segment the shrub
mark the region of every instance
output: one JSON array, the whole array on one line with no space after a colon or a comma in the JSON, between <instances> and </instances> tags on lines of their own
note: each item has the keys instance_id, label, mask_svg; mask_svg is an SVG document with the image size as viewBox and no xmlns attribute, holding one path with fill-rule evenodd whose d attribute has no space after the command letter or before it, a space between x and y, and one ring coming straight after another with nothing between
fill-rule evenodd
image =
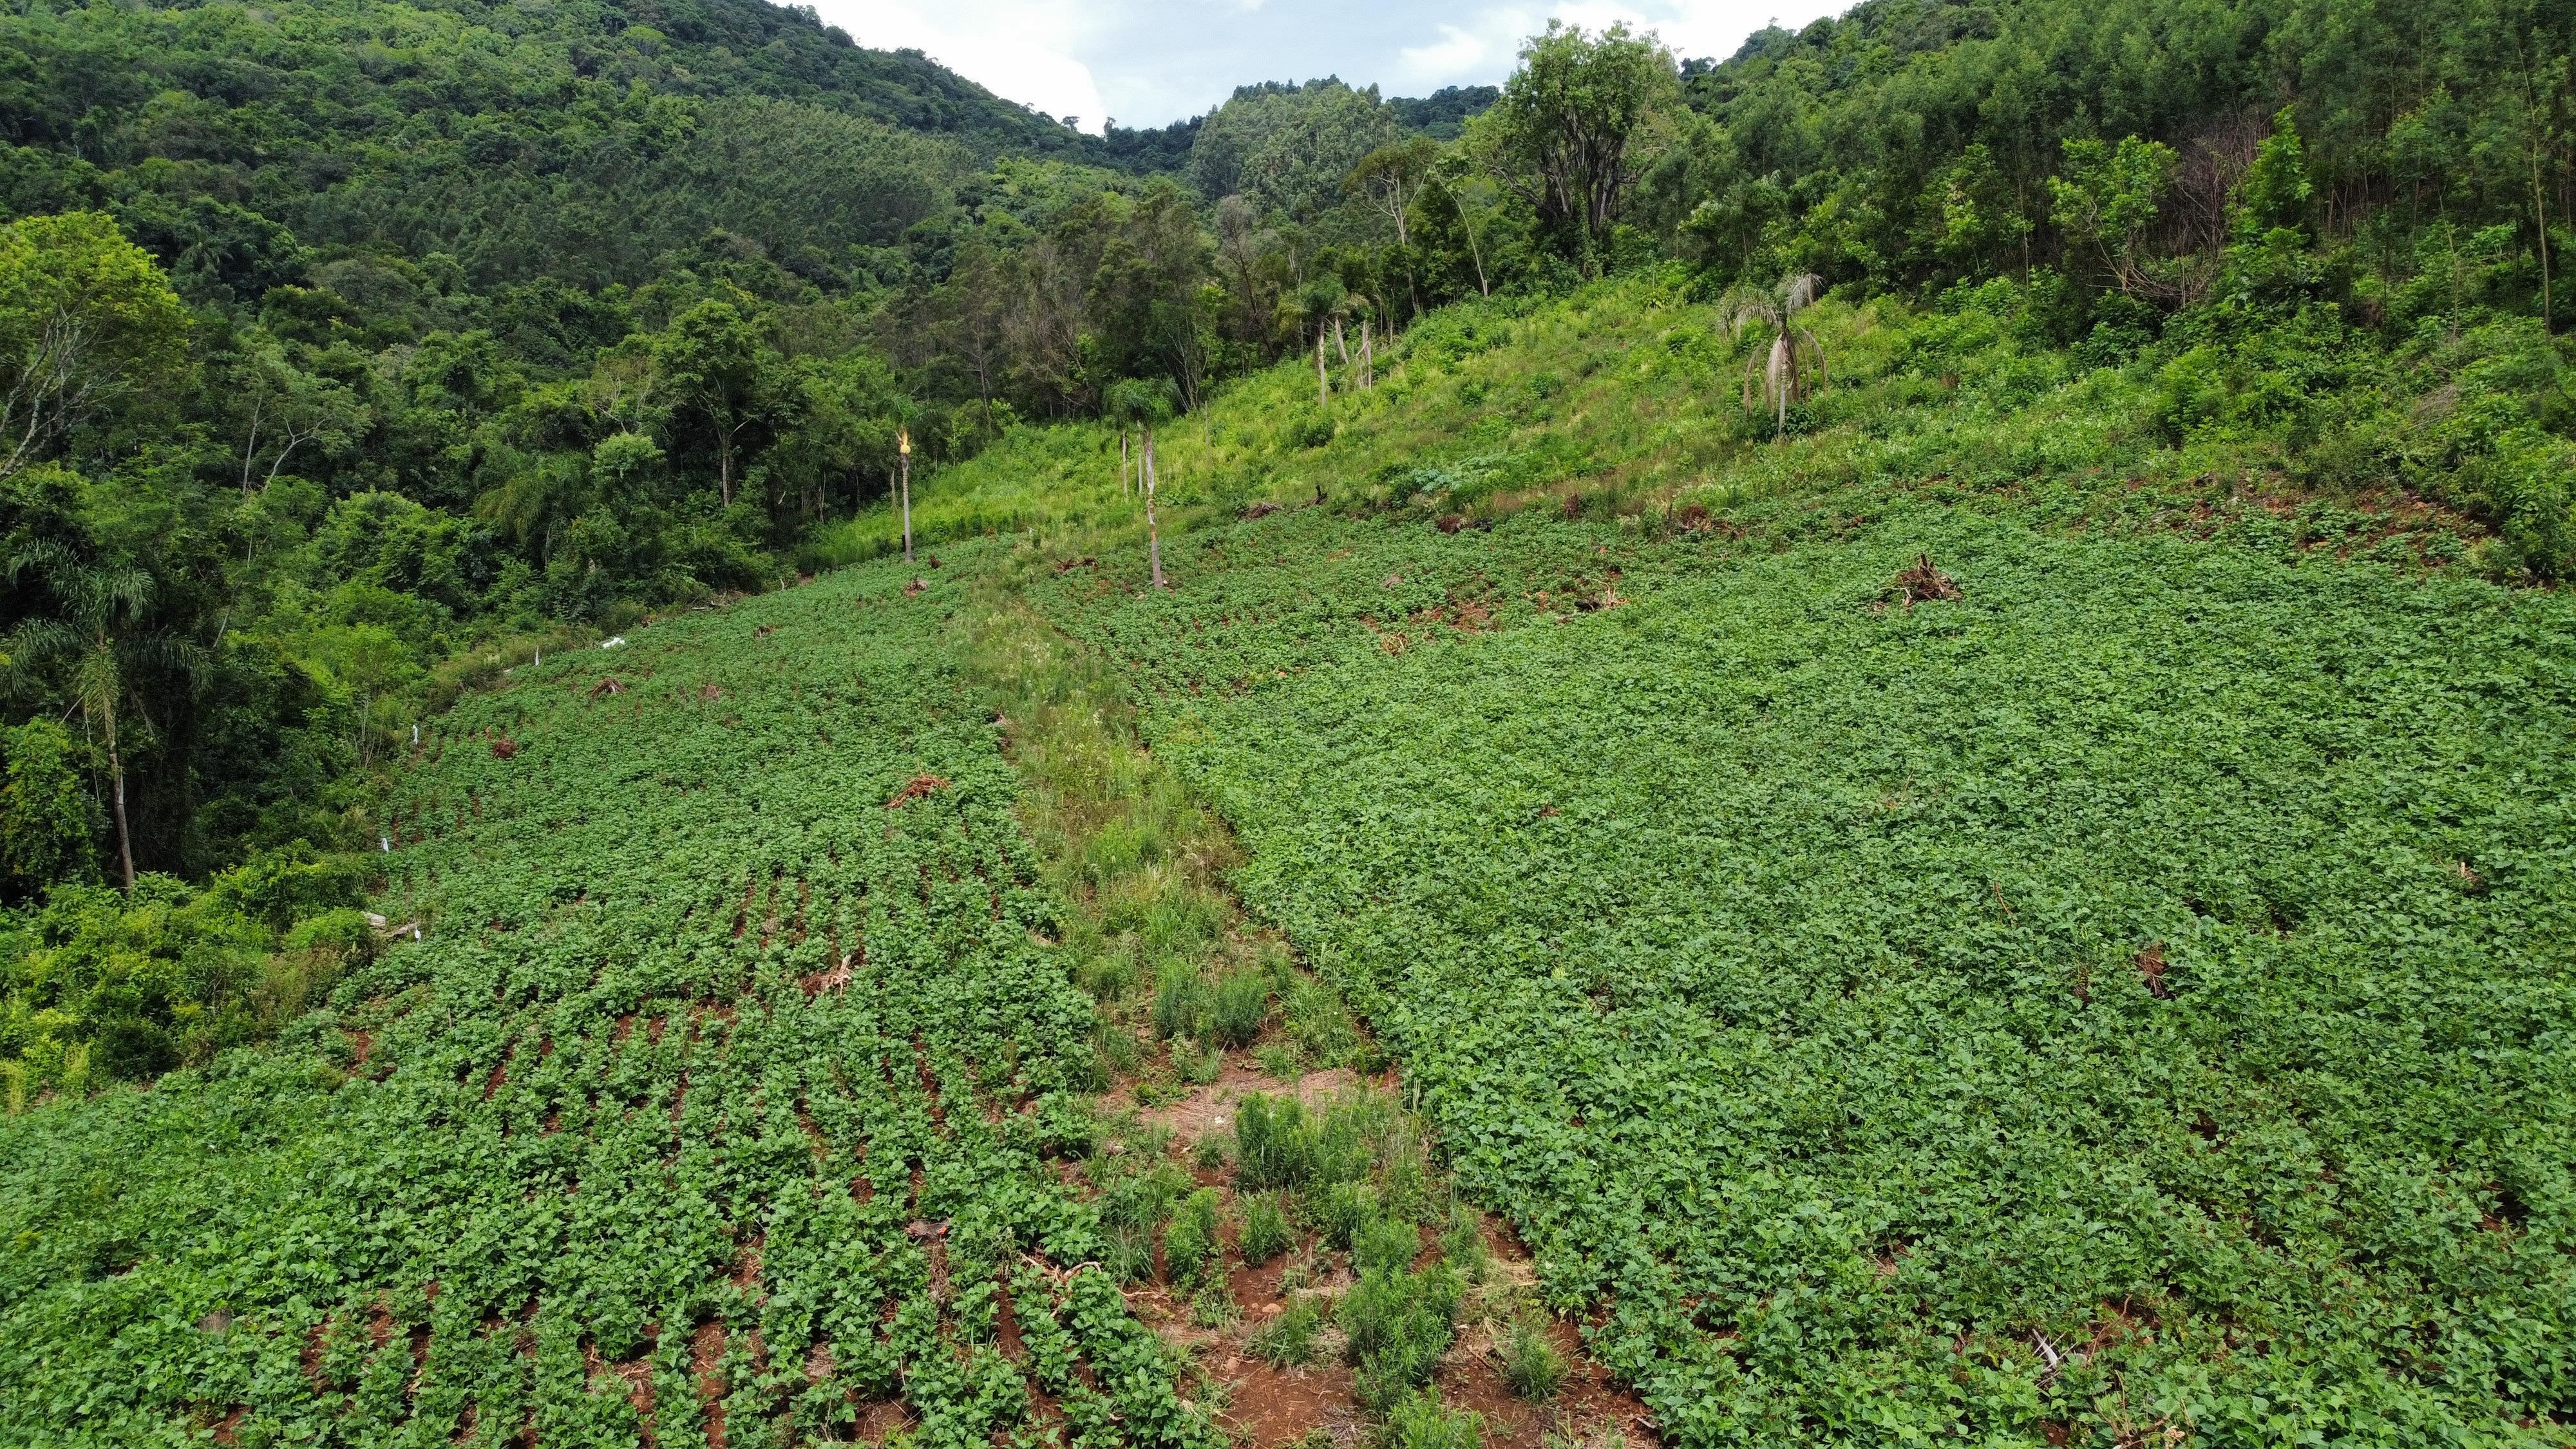
<instances>
[{"instance_id":1,"label":"shrub","mask_svg":"<svg viewBox=\"0 0 2576 1449\"><path fill-rule=\"evenodd\" d=\"M1315 1340L1322 1323L1322 1313L1313 1297L1300 1296L1292 1301L1267 1325L1252 1337L1247 1346L1251 1353L1274 1366L1285 1367L1308 1364L1314 1359Z\"/></svg>"},{"instance_id":2,"label":"shrub","mask_svg":"<svg viewBox=\"0 0 2576 1449\"><path fill-rule=\"evenodd\" d=\"M1298 985L1289 993L1286 1005L1287 1030L1295 1044L1313 1060L1329 1065L1343 1063L1361 1044L1361 1038L1347 1010L1336 993L1320 983L1310 982Z\"/></svg>"},{"instance_id":3,"label":"shrub","mask_svg":"<svg viewBox=\"0 0 2576 1449\"><path fill-rule=\"evenodd\" d=\"M1490 1270L1490 1255L1477 1213L1463 1204L1454 1204L1451 1209L1450 1222L1442 1237L1443 1256L1468 1284L1482 1284Z\"/></svg>"},{"instance_id":4,"label":"shrub","mask_svg":"<svg viewBox=\"0 0 2576 1449\"><path fill-rule=\"evenodd\" d=\"M1540 1323L1525 1318L1515 1323L1503 1344L1501 1369L1503 1380L1517 1397L1540 1402L1554 1397L1568 1376L1568 1364Z\"/></svg>"},{"instance_id":5,"label":"shrub","mask_svg":"<svg viewBox=\"0 0 2576 1449\"><path fill-rule=\"evenodd\" d=\"M1166 1038L1200 1035L1213 1004L1212 994L1203 976L1196 967L1184 961L1167 961L1158 972L1151 1017L1157 1033Z\"/></svg>"},{"instance_id":6,"label":"shrub","mask_svg":"<svg viewBox=\"0 0 2576 1449\"><path fill-rule=\"evenodd\" d=\"M1282 1204L1276 1194L1262 1193L1243 1198L1238 1204L1239 1218L1238 1247L1246 1263L1257 1265L1267 1263L1286 1250L1293 1240L1293 1232Z\"/></svg>"},{"instance_id":7,"label":"shrub","mask_svg":"<svg viewBox=\"0 0 2576 1449\"><path fill-rule=\"evenodd\" d=\"M1451 1410L1440 1403L1436 1390L1426 1388L1415 1394L1407 1394L1389 1407L1386 1424L1377 1438L1378 1449L1482 1449L1485 1426L1482 1416L1473 1410Z\"/></svg>"},{"instance_id":8,"label":"shrub","mask_svg":"<svg viewBox=\"0 0 2576 1449\"><path fill-rule=\"evenodd\" d=\"M1311 1168L1311 1146L1306 1133L1303 1105L1294 1097L1273 1098L1264 1094L1250 1094L1239 1104L1234 1118L1240 1183L1249 1188L1293 1187L1305 1181Z\"/></svg>"},{"instance_id":9,"label":"shrub","mask_svg":"<svg viewBox=\"0 0 2576 1449\"><path fill-rule=\"evenodd\" d=\"M1221 1266L1221 1247L1218 1232L1219 1196L1213 1188L1201 1188L1189 1194L1175 1211L1165 1237L1164 1253L1167 1275L1172 1283L1185 1286L1202 1283Z\"/></svg>"},{"instance_id":10,"label":"shrub","mask_svg":"<svg viewBox=\"0 0 2576 1449\"><path fill-rule=\"evenodd\" d=\"M1123 952L1110 952L1084 958L1075 966L1074 983L1097 1001L1109 1002L1121 999L1136 986L1138 971L1135 961Z\"/></svg>"},{"instance_id":11,"label":"shrub","mask_svg":"<svg viewBox=\"0 0 2576 1449\"><path fill-rule=\"evenodd\" d=\"M1395 1217L1382 1215L1370 1219L1354 1234L1352 1250L1354 1265L1362 1273L1400 1271L1409 1268L1420 1249L1419 1235L1411 1222Z\"/></svg>"},{"instance_id":12,"label":"shrub","mask_svg":"<svg viewBox=\"0 0 2576 1449\"><path fill-rule=\"evenodd\" d=\"M1365 1184L1345 1181L1329 1183L1306 1200L1308 1215L1329 1248L1350 1249L1364 1229L1378 1218L1380 1209L1375 1192Z\"/></svg>"},{"instance_id":13,"label":"shrub","mask_svg":"<svg viewBox=\"0 0 2576 1449\"><path fill-rule=\"evenodd\" d=\"M1455 1275L1441 1264L1420 1273L1381 1271L1366 1273L1341 1302L1335 1318L1348 1338L1347 1357L1356 1370L1356 1388L1362 1404L1375 1412L1386 1413L1411 1390L1426 1384L1452 1340L1461 1287Z\"/></svg>"},{"instance_id":14,"label":"shrub","mask_svg":"<svg viewBox=\"0 0 2576 1449\"><path fill-rule=\"evenodd\" d=\"M1259 1033L1267 1015L1269 1002L1269 984L1262 972L1245 969L1226 978L1215 989L1210 1015L1212 1032L1217 1042L1229 1048L1239 1048L1249 1045Z\"/></svg>"}]
</instances>

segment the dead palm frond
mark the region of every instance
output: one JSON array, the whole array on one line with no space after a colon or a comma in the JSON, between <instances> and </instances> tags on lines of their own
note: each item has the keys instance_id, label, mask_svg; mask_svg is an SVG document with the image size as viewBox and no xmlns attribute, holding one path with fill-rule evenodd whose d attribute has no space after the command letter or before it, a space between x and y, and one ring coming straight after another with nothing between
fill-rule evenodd
<instances>
[{"instance_id":1,"label":"dead palm frond","mask_svg":"<svg viewBox=\"0 0 2576 1449\"><path fill-rule=\"evenodd\" d=\"M1796 323L1797 316L1813 303L1822 289L1822 279L1811 273L1794 273L1768 286L1739 286L1720 302L1721 322L1732 340L1757 327L1771 336L1771 347L1748 358L1744 388L1744 405L1750 410L1761 401L1775 410L1776 436L1785 436L1787 410L1792 401L1802 401L1829 382L1823 347L1812 331Z\"/></svg>"}]
</instances>

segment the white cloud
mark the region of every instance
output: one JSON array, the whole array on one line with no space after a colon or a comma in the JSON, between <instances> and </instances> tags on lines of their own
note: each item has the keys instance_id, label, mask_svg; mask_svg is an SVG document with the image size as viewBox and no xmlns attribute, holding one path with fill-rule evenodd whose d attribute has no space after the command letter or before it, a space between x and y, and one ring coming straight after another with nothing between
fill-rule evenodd
<instances>
[{"instance_id":1,"label":"white cloud","mask_svg":"<svg viewBox=\"0 0 2576 1449\"><path fill-rule=\"evenodd\" d=\"M1431 44L1404 47L1399 50L1400 74L1404 80L1432 88L1457 82L1460 77L1482 74L1493 51L1487 39L1453 24L1440 24L1441 39Z\"/></svg>"},{"instance_id":2,"label":"white cloud","mask_svg":"<svg viewBox=\"0 0 2576 1449\"><path fill-rule=\"evenodd\" d=\"M1090 66L1078 57L1083 32L1070 6L1048 0L937 0L920 8L887 0L816 0L821 18L848 31L859 44L880 49L915 48L1008 100L1029 104L1051 116L1077 115L1083 130L1098 133L1108 112Z\"/></svg>"},{"instance_id":3,"label":"white cloud","mask_svg":"<svg viewBox=\"0 0 2576 1449\"><path fill-rule=\"evenodd\" d=\"M1430 0L1304 0L1285 6L1258 0L816 0L823 16L871 47L916 47L1009 99L1027 102L1052 115L1078 114L1085 130L1097 132L1108 114L1128 125L1153 126L1206 111L1244 83L1337 75L1353 85L1378 84L1390 94L1421 94L1447 85L1497 83L1508 77L1521 42L1557 17L1595 31L1616 20L1656 32L1678 55L1724 57L1773 19L1792 28L1838 8L1829 0L1512 0L1480 5Z\"/></svg>"}]
</instances>

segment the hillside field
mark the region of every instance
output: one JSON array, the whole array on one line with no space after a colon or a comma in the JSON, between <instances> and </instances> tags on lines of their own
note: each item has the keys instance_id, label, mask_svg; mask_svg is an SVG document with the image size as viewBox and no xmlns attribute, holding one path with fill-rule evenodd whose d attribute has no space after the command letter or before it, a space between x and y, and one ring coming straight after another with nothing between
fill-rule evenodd
<instances>
[{"instance_id":1,"label":"hillside field","mask_svg":"<svg viewBox=\"0 0 2576 1449\"><path fill-rule=\"evenodd\" d=\"M1421 327L1314 431L1290 363L1167 429L1160 593L1105 429L1026 430L922 489L917 564L881 556L514 671L430 725L396 777L377 910L424 929L342 982L280 1045L0 1123L1 1425L10 1436L277 1444L1289 1444L1312 1430L1400 1445L1599 1443L2565 1444L2576 1412L2576 881L2576 613L2559 590L2504 588L2469 567L2495 540L2414 498L2307 492L2244 433L2177 438L2130 426L2154 378L1932 346L1978 316L1846 308L1824 319L1849 376L1786 443L1742 424L1701 308L1631 279L1549 308L1470 310ZM872 511L816 548L878 554L896 520Z\"/></svg>"}]
</instances>

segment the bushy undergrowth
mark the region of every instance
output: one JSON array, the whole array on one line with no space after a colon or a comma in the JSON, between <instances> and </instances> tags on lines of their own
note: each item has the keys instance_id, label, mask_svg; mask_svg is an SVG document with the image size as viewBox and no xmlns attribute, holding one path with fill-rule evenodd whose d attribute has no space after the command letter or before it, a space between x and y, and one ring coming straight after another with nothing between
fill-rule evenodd
<instances>
[{"instance_id":1,"label":"bushy undergrowth","mask_svg":"<svg viewBox=\"0 0 2576 1449\"><path fill-rule=\"evenodd\" d=\"M321 999L345 970L373 958L378 937L358 905L364 883L360 865L348 857L322 857L300 842L217 876L202 891L165 875L144 874L131 898L106 886L66 881L20 911L0 911L0 1099L13 1114L47 1092L78 1096L99 1085L154 1076L176 1065L204 1065L221 1049L266 1040Z\"/></svg>"},{"instance_id":2,"label":"bushy undergrowth","mask_svg":"<svg viewBox=\"0 0 2576 1449\"><path fill-rule=\"evenodd\" d=\"M2119 507L2134 490L2221 508L2250 494L2386 511L2408 493L2447 506L2482 530L2474 549L2446 534L2441 558L2470 553L2495 577L2553 579L2576 561L2567 490L2576 407L2566 349L2532 322L2425 294L2370 299L2381 320L2365 326L2306 286L2256 287L2168 322L2151 314L2069 335L2064 282L1995 280L1912 305L1894 297L1824 302L1806 314L1829 356L1833 384L1792 410L1789 438L1740 403L1747 351L1680 280L1647 273L1610 280L1558 299L1502 298L1456 304L1420 321L1395 345L1375 390L1341 393L1319 410L1310 374L1289 363L1238 382L1161 437L1168 528L1176 531L1262 503L1326 502L1477 522L1573 490L1600 516L1708 508L1936 478L1973 493L2060 492L2082 507ZM1025 428L921 490L914 521L923 538L1024 534L1064 564L1142 533L1141 503L1119 490L1114 435L1098 427ZM891 519L872 512L848 525L852 537L890 538Z\"/></svg>"}]
</instances>

